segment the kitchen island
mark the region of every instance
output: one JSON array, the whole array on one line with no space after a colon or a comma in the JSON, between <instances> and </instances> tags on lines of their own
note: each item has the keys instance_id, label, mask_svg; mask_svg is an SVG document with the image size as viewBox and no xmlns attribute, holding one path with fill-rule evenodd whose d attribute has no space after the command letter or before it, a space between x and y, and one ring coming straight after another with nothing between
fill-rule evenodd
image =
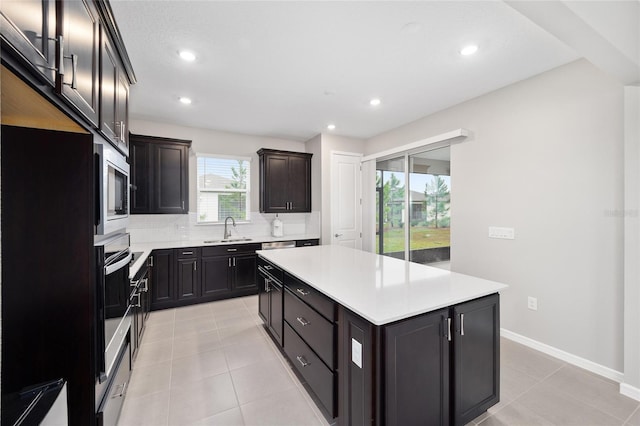
<instances>
[{"instance_id":1,"label":"kitchen island","mask_svg":"<svg viewBox=\"0 0 640 426\"><path fill-rule=\"evenodd\" d=\"M406 425L411 424L464 425L499 401L499 291L508 287L504 284L335 245L326 245L299 249L258 251L260 313L270 333L281 347L327 417L337 417L340 425Z\"/></svg>"}]
</instances>

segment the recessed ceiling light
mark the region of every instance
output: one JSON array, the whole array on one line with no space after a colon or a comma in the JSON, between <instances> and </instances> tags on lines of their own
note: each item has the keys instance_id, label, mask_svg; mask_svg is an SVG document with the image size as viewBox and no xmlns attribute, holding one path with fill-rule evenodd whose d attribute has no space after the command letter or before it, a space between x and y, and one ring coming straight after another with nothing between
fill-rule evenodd
<instances>
[{"instance_id":1,"label":"recessed ceiling light","mask_svg":"<svg viewBox=\"0 0 640 426\"><path fill-rule=\"evenodd\" d=\"M334 130L336 128L335 124L328 124L327 127L328 130Z\"/></svg>"},{"instance_id":2,"label":"recessed ceiling light","mask_svg":"<svg viewBox=\"0 0 640 426\"><path fill-rule=\"evenodd\" d=\"M192 100L190 98L184 97L180 97L179 100L182 103L187 105L192 103Z\"/></svg>"},{"instance_id":3,"label":"recessed ceiling light","mask_svg":"<svg viewBox=\"0 0 640 426\"><path fill-rule=\"evenodd\" d=\"M179 56L184 60L190 62L195 60L196 58L195 54L194 53L189 51L184 50L179 52Z\"/></svg>"},{"instance_id":4,"label":"recessed ceiling light","mask_svg":"<svg viewBox=\"0 0 640 426\"><path fill-rule=\"evenodd\" d=\"M370 102L369 102L371 106L377 106L381 104L381 100L378 98L375 98L371 99Z\"/></svg>"},{"instance_id":5,"label":"recessed ceiling light","mask_svg":"<svg viewBox=\"0 0 640 426\"><path fill-rule=\"evenodd\" d=\"M476 45L470 45L466 46L460 50L460 54L466 56L471 55L477 52L478 48L478 46Z\"/></svg>"}]
</instances>

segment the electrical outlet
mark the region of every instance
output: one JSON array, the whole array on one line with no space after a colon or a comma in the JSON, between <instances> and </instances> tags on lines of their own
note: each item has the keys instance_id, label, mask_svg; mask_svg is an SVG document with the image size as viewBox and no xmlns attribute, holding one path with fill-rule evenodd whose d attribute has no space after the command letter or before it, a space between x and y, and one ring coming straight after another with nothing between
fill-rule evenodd
<instances>
[{"instance_id":1,"label":"electrical outlet","mask_svg":"<svg viewBox=\"0 0 640 426\"><path fill-rule=\"evenodd\" d=\"M528 299L528 309L532 310L537 311L538 308L537 303L537 298L529 296Z\"/></svg>"},{"instance_id":2,"label":"electrical outlet","mask_svg":"<svg viewBox=\"0 0 640 426\"><path fill-rule=\"evenodd\" d=\"M489 238L504 239L515 239L515 232L514 228L496 227L490 226L488 232Z\"/></svg>"}]
</instances>

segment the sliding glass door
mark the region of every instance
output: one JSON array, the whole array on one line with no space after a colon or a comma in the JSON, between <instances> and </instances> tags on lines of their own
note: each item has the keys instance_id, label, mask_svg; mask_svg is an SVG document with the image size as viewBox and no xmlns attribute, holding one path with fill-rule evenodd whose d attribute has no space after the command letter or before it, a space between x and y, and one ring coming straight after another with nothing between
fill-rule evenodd
<instances>
[{"instance_id":1,"label":"sliding glass door","mask_svg":"<svg viewBox=\"0 0 640 426\"><path fill-rule=\"evenodd\" d=\"M378 160L376 164L376 253L425 264L448 261L450 257L450 216L451 210L450 150L448 146L438 149L408 154L390 159Z\"/></svg>"}]
</instances>

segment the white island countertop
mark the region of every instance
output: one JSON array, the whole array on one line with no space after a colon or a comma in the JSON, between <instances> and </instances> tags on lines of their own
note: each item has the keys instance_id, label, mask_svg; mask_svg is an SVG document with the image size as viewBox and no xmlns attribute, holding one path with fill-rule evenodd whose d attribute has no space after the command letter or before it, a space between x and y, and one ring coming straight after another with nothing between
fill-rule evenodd
<instances>
[{"instance_id":1,"label":"white island countertop","mask_svg":"<svg viewBox=\"0 0 640 426\"><path fill-rule=\"evenodd\" d=\"M335 245L323 245L311 247L262 251L257 252L261 257L265 258L375 325L382 325L498 292L509 287L504 284L488 280L363 251Z\"/></svg>"}]
</instances>

